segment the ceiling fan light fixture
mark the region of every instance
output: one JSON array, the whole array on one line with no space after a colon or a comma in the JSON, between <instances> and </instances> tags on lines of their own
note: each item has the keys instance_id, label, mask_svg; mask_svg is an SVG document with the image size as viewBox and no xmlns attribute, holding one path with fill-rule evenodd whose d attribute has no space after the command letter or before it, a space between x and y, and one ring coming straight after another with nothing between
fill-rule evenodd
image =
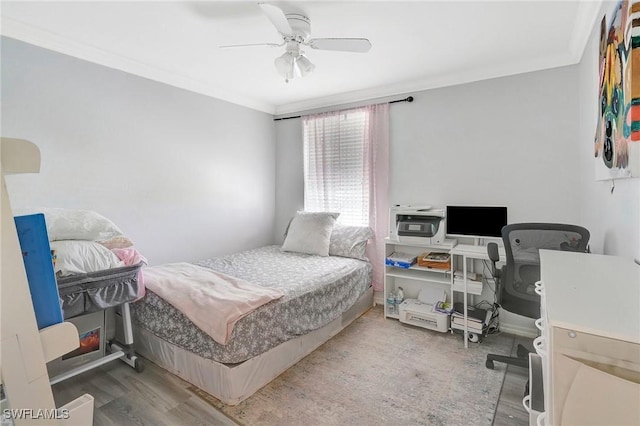
<instances>
[{"instance_id":1,"label":"ceiling fan light fixture","mask_svg":"<svg viewBox=\"0 0 640 426\"><path fill-rule=\"evenodd\" d=\"M315 65L309 61L307 57L301 54L297 57L295 62L297 71L298 71L301 77L305 77L314 71Z\"/></svg>"},{"instance_id":2,"label":"ceiling fan light fixture","mask_svg":"<svg viewBox=\"0 0 640 426\"><path fill-rule=\"evenodd\" d=\"M272 4L260 2L258 4L264 14L280 34L282 38L282 44L267 43L219 46L226 48L232 47L255 46L261 45L275 47L286 46L286 52L274 60L274 64L279 74L283 77L287 83L296 76L305 77L314 71L315 67L303 53L301 47L305 46L317 50L327 50L365 53L371 49L371 42L365 38L311 38L311 23L309 17L297 12L286 12L279 6Z\"/></svg>"},{"instance_id":3,"label":"ceiling fan light fixture","mask_svg":"<svg viewBox=\"0 0 640 426\"><path fill-rule=\"evenodd\" d=\"M279 74L285 77L290 74L293 75L293 68L295 60L293 56L290 52L286 52L280 56L275 59L274 64Z\"/></svg>"}]
</instances>

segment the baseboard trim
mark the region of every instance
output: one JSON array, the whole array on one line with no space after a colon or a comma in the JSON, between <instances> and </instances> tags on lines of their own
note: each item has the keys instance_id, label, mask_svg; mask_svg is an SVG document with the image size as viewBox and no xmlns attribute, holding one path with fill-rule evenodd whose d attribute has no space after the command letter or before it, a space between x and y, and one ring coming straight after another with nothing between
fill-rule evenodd
<instances>
[{"instance_id":1,"label":"baseboard trim","mask_svg":"<svg viewBox=\"0 0 640 426\"><path fill-rule=\"evenodd\" d=\"M501 322L500 326L500 330L503 332L517 335L530 338L534 338L538 336L537 329L530 327L523 326L505 323ZM379 291L374 291L373 300L373 306L380 305L384 306L385 300L383 292Z\"/></svg>"},{"instance_id":2,"label":"baseboard trim","mask_svg":"<svg viewBox=\"0 0 640 426\"><path fill-rule=\"evenodd\" d=\"M373 302L373 306L380 305L384 305L385 301L384 295L382 291L374 291Z\"/></svg>"},{"instance_id":3,"label":"baseboard trim","mask_svg":"<svg viewBox=\"0 0 640 426\"><path fill-rule=\"evenodd\" d=\"M524 327L511 324L506 324L502 323L500 326L500 330L503 332L525 337L534 338L538 336L537 329L532 329L528 327Z\"/></svg>"}]
</instances>

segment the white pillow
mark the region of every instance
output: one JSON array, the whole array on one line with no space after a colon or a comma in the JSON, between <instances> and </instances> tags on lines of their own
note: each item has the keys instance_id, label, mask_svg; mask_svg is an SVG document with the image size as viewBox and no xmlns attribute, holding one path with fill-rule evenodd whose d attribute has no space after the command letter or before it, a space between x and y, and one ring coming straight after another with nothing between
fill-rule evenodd
<instances>
[{"instance_id":1,"label":"white pillow","mask_svg":"<svg viewBox=\"0 0 640 426\"><path fill-rule=\"evenodd\" d=\"M119 259L115 254L105 247L96 242L75 240L72 241L66 240L54 241L50 243L51 250L55 250L56 260L54 269L57 276L63 276L88 273L113 268L124 266L124 262Z\"/></svg>"},{"instance_id":2,"label":"white pillow","mask_svg":"<svg viewBox=\"0 0 640 426\"><path fill-rule=\"evenodd\" d=\"M317 212L310 212L298 211L290 223L285 240L282 247L283 251L295 252L325 256L329 256L329 248L331 235L334 225L339 213Z\"/></svg>"},{"instance_id":3,"label":"white pillow","mask_svg":"<svg viewBox=\"0 0 640 426\"><path fill-rule=\"evenodd\" d=\"M105 217L93 211L58 208L46 208L41 210L45 215L45 220L50 241L65 240L82 240L95 241L108 240L114 237L123 235L122 231L111 221Z\"/></svg>"},{"instance_id":4,"label":"white pillow","mask_svg":"<svg viewBox=\"0 0 640 426\"><path fill-rule=\"evenodd\" d=\"M366 261L370 260L366 256L367 241L374 235L370 227L364 226L349 226L336 224L333 230L330 240L329 255L353 258Z\"/></svg>"}]
</instances>

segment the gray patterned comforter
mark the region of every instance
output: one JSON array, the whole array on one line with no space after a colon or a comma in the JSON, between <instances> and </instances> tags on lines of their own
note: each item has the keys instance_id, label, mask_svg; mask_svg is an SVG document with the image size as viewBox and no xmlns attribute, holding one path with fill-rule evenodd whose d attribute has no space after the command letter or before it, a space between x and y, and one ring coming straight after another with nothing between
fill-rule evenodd
<instances>
[{"instance_id":1,"label":"gray patterned comforter","mask_svg":"<svg viewBox=\"0 0 640 426\"><path fill-rule=\"evenodd\" d=\"M196 264L233 276L244 279L258 285L280 289L286 294L280 299L262 306L236 323L230 342L226 345L221 345L192 323L189 319L167 302L148 289L145 298L131 305L132 318L134 326L143 328L165 340L202 357L224 363L239 363L258 355L286 341L324 326L335 319L352 306L355 302L370 286L371 266L368 262L349 258L333 256L325 257L295 253L282 252L279 246L268 246L222 257L201 261Z\"/></svg>"}]
</instances>

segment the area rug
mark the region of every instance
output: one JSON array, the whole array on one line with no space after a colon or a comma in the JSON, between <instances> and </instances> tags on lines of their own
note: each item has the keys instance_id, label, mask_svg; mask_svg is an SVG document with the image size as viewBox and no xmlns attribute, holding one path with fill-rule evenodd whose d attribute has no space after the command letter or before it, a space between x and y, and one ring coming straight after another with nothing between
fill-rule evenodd
<instances>
[{"instance_id":1,"label":"area rug","mask_svg":"<svg viewBox=\"0 0 640 426\"><path fill-rule=\"evenodd\" d=\"M195 388L191 389L228 416L245 425L491 425L506 370L491 370L484 368L487 353L510 354L514 336L492 334L480 343L470 343L466 350L460 335L436 332L402 324L395 320L384 320L381 308L373 308L340 333L246 400L236 406L229 406Z\"/></svg>"}]
</instances>

